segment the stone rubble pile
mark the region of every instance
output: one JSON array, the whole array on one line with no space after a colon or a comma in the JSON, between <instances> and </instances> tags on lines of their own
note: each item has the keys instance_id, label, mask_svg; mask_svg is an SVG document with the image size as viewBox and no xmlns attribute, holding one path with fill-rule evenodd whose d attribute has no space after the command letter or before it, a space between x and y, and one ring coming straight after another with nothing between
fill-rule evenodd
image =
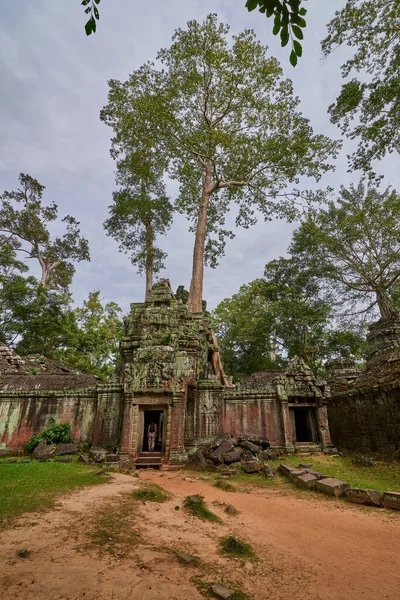
<instances>
[{"instance_id":1,"label":"stone rubble pile","mask_svg":"<svg viewBox=\"0 0 400 600\"><path fill-rule=\"evenodd\" d=\"M257 436L240 436L234 437L228 436L224 436L214 440L207 445L198 448L190 458L187 467L192 470L205 471L218 471L224 474L229 474L231 468L234 474L239 467L247 473L263 472L267 478L274 478L276 471L271 466L264 464L268 461L278 460L277 452L270 449L268 440Z\"/></svg>"}]
</instances>

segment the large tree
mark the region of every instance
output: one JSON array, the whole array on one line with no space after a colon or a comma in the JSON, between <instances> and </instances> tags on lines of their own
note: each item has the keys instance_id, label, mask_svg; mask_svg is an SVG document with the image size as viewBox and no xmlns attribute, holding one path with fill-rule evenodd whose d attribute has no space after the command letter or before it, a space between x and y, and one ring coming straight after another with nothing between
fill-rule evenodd
<instances>
[{"instance_id":1,"label":"large tree","mask_svg":"<svg viewBox=\"0 0 400 600\"><path fill-rule=\"evenodd\" d=\"M226 236L232 237L233 233L224 229L225 217L233 200L239 207L236 223L246 227L255 222L255 210L260 210L268 220L274 215L289 218L294 218L299 194L291 187L299 182L299 176L318 178L331 167L328 160L336 154L339 144L322 135L315 135L309 123L298 110L299 99L294 96L292 82L282 79L282 71L276 59L267 56L266 48L257 41L253 32L248 30L228 40L229 27L217 21L216 15L209 15L203 23L190 21L186 30L176 30L170 48L161 50L157 57L161 64L159 71L148 64L132 74L127 82L110 81L109 105L102 112L102 119L114 129L113 145L126 144L131 134L137 102L137 80L141 81L140 97L144 98L147 118L159 143L170 159L169 174L181 184L175 207L190 218L195 236L192 275L188 304L190 312L201 312L205 260L214 266L224 250Z\"/></svg>"},{"instance_id":2,"label":"large tree","mask_svg":"<svg viewBox=\"0 0 400 600\"><path fill-rule=\"evenodd\" d=\"M323 53L326 58L339 46L344 44L353 50L353 55L342 65L342 76L347 79L352 73L359 74L345 83L335 103L329 107L332 122L337 123L341 129L349 138L359 140L358 148L350 158L350 170L360 169L373 175L374 168L372 163L374 159L380 160L387 154L400 151L400 80L399 76L400 60L400 0L347 0L345 7L335 13L335 16L328 25L328 35L322 42Z\"/></svg>"},{"instance_id":3,"label":"large tree","mask_svg":"<svg viewBox=\"0 0 400 600\"><path fill-rule=\"evenodd\" d=\"M74 217L67 215L62 220L65 226L66 231L63 236L52 239L49 224L57 220L58 214L58 206L53 202L47 206L42 203L43 194L45 187L29 175L21 173L19 177L20 188L13 191L6 191L0 196L2 203L0 210L0 231L6 234L12 242L14 250L23 254L28 258L37 260L41 269L41 284L45 287L66 289L70 283L75 271L74 262L85 260L90 260L88 241L80 235L79 224Z\"/></svg>"},{"instance_id":4,"label":"large tree","mask_svg":"<svg viewBox=\"0 0 400 600\"><path fill-rule=\"evenodd\" d=\"M134 109L130 114L129 128L131 133L128 138L122 136L113 145L111 155L117 161L116 182L119 188L113 195L113 204L109 207L110 218L103 224L109 235L117 239L121 251L130 254L132 264L137 266L139 274L145 272L146 280L145 288L147 297L152 287L153 276L163 268L166 255L155 243L156 236L165 234L171 225L173 214L173 207L166 193L166 186L163 178L168 163L146 114L141 79L131 80L132 87L135 82L137 86L134 92ZM106 108L102 113L102 117L106 119Z\"/></svg>"},{"instance_id":5,"label":"large tree","mask_svg":"<svg viewBox=\"0 0 400 600\"><path fill-rule=\"evenodd\" d=\"M358 186L350 186L348 190L342 186L336 202L332 200L328 202L327 208L316 211L305 221L294 235L290 250L305 265L310 265L322 278L339 286L343 296L342 301L352 301L354 306L364 306L363 310L372 310L376 304L382 317L388 319L398 314L398 309L393 298L398 295L400 283L400 196L396 191L388 189L382 192L373 187L367 187L361 181Z\"/></svg>"}]
</instances>

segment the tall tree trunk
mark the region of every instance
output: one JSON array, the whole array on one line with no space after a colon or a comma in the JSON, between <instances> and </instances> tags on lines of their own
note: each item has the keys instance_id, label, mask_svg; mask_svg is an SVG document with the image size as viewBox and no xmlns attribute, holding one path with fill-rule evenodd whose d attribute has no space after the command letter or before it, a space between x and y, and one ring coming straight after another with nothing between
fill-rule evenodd
<instances>
[{"instance_id":1,"label":"tall tree trunk","mask_svg":"<svg viewBox=\"0 0 400 600\"><path fill-rule=\"evenodd\" d=\"M276 362L276 355L277 341L276 330L273 330L270 337L270 344L269 357L272 362Z\"/></svg>"},{"instance_id":2,"label":"tall tree trunk","mask_svg":"<svg viewBox=\"0 0 400 600\"><path fill-rule=\"evenodd\" d=\"M204 260L205 242L207 227L207 215L209 202L211 194L211 172L212 168L211 161L207 161L204 176L202 194L198 216L193 256L192 276L189 293L188 304L187 302L189 312L196 313L202 312L203 278L204 280Z\"/></svg>"},{"instance_id":3,"label":"tall tree trunk","mask_svg":"<svg viewBox=\"0 0 400 600\"><path fill-rule=\"evenodd\" d=\"M149 297L153 284L153 262L154 234L150 224L147 220L145 223L146 231L146 255L145 274L146 278L145 289L145 301L148 301Z\"/></svg>"},{"instance_id":4,"label":"tall tree trunk","mask_svg":"<svg viewBox=\"0 0 400 600\"><path fill-rule=\"evenodd\" d=\"M392 305L389 299L386 294L385 294L380 291L376 291L377 302L382 319L390 319L397 315L397 314Z\"/></svg>"}]
</instances>

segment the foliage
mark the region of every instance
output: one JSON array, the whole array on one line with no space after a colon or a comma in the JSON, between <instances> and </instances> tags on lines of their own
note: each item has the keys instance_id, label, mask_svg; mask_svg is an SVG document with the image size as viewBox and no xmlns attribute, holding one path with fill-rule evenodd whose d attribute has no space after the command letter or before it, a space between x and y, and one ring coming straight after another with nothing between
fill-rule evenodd
<instances>
[{"instance_id":1,"label":"foliage","mask_svg":"<svg viewBox=\"0 0 400 600\"><path fill-rule=\"evenodd\" d=\"M191 515L204 520L221 523L221 519L214 513L209 510L204 500L204 497L197 495L192 495L186 497L184 501L184 507Z\"/></svg>"},{"instance_id":2,"label":"foliage","mask_svg":"<svg viewBox=\"0 0 400 600\"><path fill-rule=\"evenodd\" d=\"M73 312L73 316L76 320L77 331L74 345L69 344L59 356L72 366L106 379L114 372L119 346L119 341L123 332L123 326L121 318L122 309L113 301L103 305L99 290L89 293L88 299L84 301L83 306L76 308Z\"/></svg>"},{"instance_id":3,"label":"foliage","mask_svg":"<svg viewBox=\"0 0 400 600\"><path fill-rule=\"evenodd\" d=\"M304 17L308 11L301 4L303 0L247 0L246 6L250 12L258 7L260 12L265 14L267 18L272 17L274 18L273 34L276 35L280 34L281 46L285 47L291 39L292 49L290 55L290 62L292 66L296 66L298 58L302 56L302 44L298 41L304 38L302 28L306 27L306 22Z\"/></svg>"},{"instance_id":4,"label":"foliage","mask_svg":"<svg viewBox=\"0 0 400 600\"><path fill-rule=\"evenodd\" d=\"M13 519L27 512L34 512L52 508L56 499L59 495L75 489L79 489L89 485L96 485L104 483L105 479L98 477L84 465L75 462L64 464L55 462L45 463L34 461L29 463L19 462L12 464L6 464L0 461L0 527L5 527L11 523Z\"/></svg>"},{"instance_id":5,"label":"foliage","mask_svg":"<svg viewBox=\"0 0 400 600\"><path fill-rule=\"evenodd\" d=\"M256 221L255 210L259 209L267 220L274 215L292 219L298 214L297 203L301 195L299 191L287 187L298 184L300 176L318 178L332 167L328 161L337 151L339 144L321 135L315 135L308 121L298 111L299 99L294 96L292 82L282 79L282 71L276 59L267 57L266 50L256 39L254 33L248 30L228 40L229 27L217 21L216 15L209 15L203 23L190 20L186 30L178 29L174 34L170 48L161 50L156 56L164 69L158 71L150 64L144 65L125 82L110 81L109 104L102 110L101 117L114 131L112 151L117 153L128 145L137 119L145 112L156 140L169 160L169 175L181 184L175 206L178 211L187 215L195 235L192 278L188 304L190 312L201 312L204 266L204 261L216 267L218 257L223 255L226 237L232 238L234 233L224 228L226 215L233 200L240 206L236 224L248 227Z\"/></svg>"},{"instance_id":6,"label":"foliage","mask_svg":"<svg viewBox=\"0 0 400 600\"><path fill-rule=\"evenodd\" d=\"M52 241L49 228L49 224L56 221L58 214L58 207L54 202L47 206L42 205L44 186L31 176L21 173L19 177L20 188L10 192L6 191L1 195L2 203L0 210L0 230L7 235L14 251L24 253L28 258L37 259L41 269L41 284L46 287L56 289L66 289L71 282L75 269L73 262L78 262L84 260L90 260L88 241L80 236L79 224L74 217L67 215L61 220L65 224L66 232L62 237L57 237Z\"/></svg>"},{"instance_id":7,"label":"foliage","mask_svg":"<svg viewBox=\"0 0 400 600\"><path fill-rule=\"evenodd\" d=\"M86 36L96 32L96 20L99 20L99 11L97 7L100 3L100 0L82 0L81 5L85 6L85 14L90 15L88 20L85 25Z\"/></svg>"},{"instance_id":8,"label":"foliage","mask_svg":"<svg viewBox=\"0 0 400 600\"><path fill-rule=\"evenodd\" d=\"M325 359L335 356L362 356L365 348L365 343L361 332L354 322L352 328L340 326L334 319L339 309L336 299L329 289L325 289L314 270L294 255L288 259L282 258L272 261L266 265L264 277L241 287L238 293L222 301L213 312L213 322L219 341L222 358L227 371L236 378L261 370L282 368L295 356L301 356L317 373Z\"/></svg>"},{"instance_id":9,"label":"foliage","mask_svg":"<svg viewBox=\"0 0 400 600\"><path fill-rule=\"evenodd\" d=\"M30 454L42 440L49 444L69 443L71 440L71 424L68 422L56 423L53 417L50 417L48 427L40 434L35 434L25 443L24 448Z\"/></svg>"},{"instance_id":10,"label":"foliage","mask_svg":"<svg viewBox=\"0 0 400 600\"><path fill-rule=\"evenodd\" d=\"M71 297L67 294L63 294L47 289L37 284L32 286L32 294L26 303L16 308L15 316L19 319L20 326L18 332L19 336L16 342L16 351L22 355L37 354L54 359L61 359L65 356L66 348L76 348L78 332L75 316L70 305Z\"/></svg>"},{"instance_id":11,"label":"foliage","mask_svg":"<svg viewBox=\"0 0 400 600\"><path fill-rule=\"evenodd\" d=\"M389 188L381 193L374 187L366 187L361 181L357 187L351 185L349 190L341 186L337 202L329 201L326 208L314 212L295 234L290 249L304 264L308 265L324 279L335 283L341 289L342 301L346 298L355 305L368 302L365 312L371 312L377 304L382 318L389 318L399 313L392 296L398 294L400 278L400 231L398 226L400 215L400 195Z\"/></svg>"},{"instance_id":12,"label":"foliage","mask_svg":"<svg viewBox=\"0 0 400 600\"><path fill-rule=\"evenodd\" d=\"M375 159L380 160L388 153L399 152L400 142L399 116L400 108L400 92L399 75L400 57L399 28L400 0L347 0L345 7L339 11L328 25L328 36L322 41L322 49L325 57L329 56L339 45L344 44L354 50L353 56L342 65L342 75L345 79L353 72L361 74L343 85L339 96L329 109L332 122L337 123L345 134L352 139L359 138L358 150L350 157L350 170L361 169L374 177L372 162Z\"/></svg>"},{"instance_id":13,"label":"foliage","mask_svg":"<svg viewBox=\"0 0 400 600\"><path fill-rule=\"evenodd\" d=\"M135 80L137 88L133 93L134 96L138 95L135 114L136 120L132 126L130 138L119 147L117 152L111 152L114 158L120 157L117 163L116 181L121 188L113 194L113 204L109 208L111 217L103 224L108 233L118 241L120 250L130 254L132 264L138 267L138 273L146 273L146 298L152 287L153 274L158 273L164 266L165 253L155 245L155 235L163 235L171 226L173 209L166 192L163 177L167 164L164 154L156 144L151 125L143 114L141 92L141 80ZM131 82L133 87L135 81L132 77Z\"/></svg>"}]
</instances>

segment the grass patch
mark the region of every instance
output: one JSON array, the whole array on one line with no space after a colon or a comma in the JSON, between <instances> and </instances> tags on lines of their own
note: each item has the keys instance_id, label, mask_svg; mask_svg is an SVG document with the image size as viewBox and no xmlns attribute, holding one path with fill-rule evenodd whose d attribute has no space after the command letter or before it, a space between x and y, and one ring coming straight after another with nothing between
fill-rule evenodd
<instances>
[{"instance_id":1,"label":"grass patch","mask_svg":"<svg viewBox=\"0 0 400 600\"><path fill-rule=\"evenodd\" d=\"M136 500L145 501L162 503L167 501L172 498L171 494L157 484L145 483L138 489L131 493L131 497Z\"/></svg>"},{"instance_id":2,"label":"grass patch","mask_svg":"<svg viewBox=\"0 0 400 600\"><path fill-rule=\"evenodd\" d=\"M223 479L219 478L212 484L216 487L225 491L232 492L236 490L235 486L233 485L229 482Z\"/></svg>"},{"instance_id":3,"label":"grass patch","mask_svg":"<svg viewBox=\"0 0 400 600\"><path fill-rule=\"evenodd\" d=\"M51 509L54 505L56 498L61 494L90 485L102 484L109 479L99 477L93 473L93 469L76 462L68 463L57 463L53 462L43 463L33 461L29 463L21 462L6 465L3 460L0 464L0 527L6 527L15 518L24 513Z\"/></svg>"},{"instance_id":4,"label":"grass patch","mask_svg":"<svg viewBox=\"0 0 400 600\"><path fill-rule=\"evenodd\" d=\"M226 536L220 540L220 552L221 554L230 558L247 558L251 559L255 558L255 554L250 545L236 537L232 536Z\"/></svg>"},{"instance_id":5,"label":"grass patch","mask_svg":"<svg viewBox=\"0 0 400 600\"><path fill-rule=\"evenodd\" d=\"M192 515L203 520L209 520L207 521L222 523L221 519L214 513L208 509L203 497L198 495L193 495L191 496L187 496L184 501L184 506L187 511Z\"/></svg>"},{"instance_id":6,"label":"grass patch","mask_svg":"<svg viewBox=\"0 0 400 600\"><path fill-rule=\"evenodd\" d=\"M234 590L234 588L229 584L225 582L214 582L216 581L209 582L204 579L199 574L194 576L189 579L194 585L199 592L201 594L205 597L210 598L215 598L215 596L211 590L211 586L219 583L230 589ZM233 595L231 596L229 600L251 600L251 597L243 592L238 590L235 590Z\"/></svg>"},{"instance_id":7,"label":"grass patch","mask_svg":"<svg viewBox=\"0 0 400 600\"><path fill-rule=\"evenodd\" d=\"M86 550L90 547L96 547L102 553L106 552L114 556L121 558L127 556L132 548L138 544L141 540L139 532L135 530L133 518L136 513L136 500L132 498L132 494L124 494L119 499L107 503L97 510L90 520L88 528L84 534L89 541L85 546Z\"/></svg>"},{"instance_id":8,"label":"grass patch","mask_svg":"<svg viewBox=\"0 0 400 600\"><path fill-rule=\"evenodd\" d=\"M356 488L377 489L383 492L387 491L400 492L400 463L395 461L387 462L375 458L373 467L361 467L352 464L352 455L348 455L341 457L333 457L322 455L312 456L284 456L279 462L273 463L275 467L281 462L296 466L300 463L312 464L314 468L326 475L332 477L348 482L352 487Z\"/></svg>"}]
</instances>

